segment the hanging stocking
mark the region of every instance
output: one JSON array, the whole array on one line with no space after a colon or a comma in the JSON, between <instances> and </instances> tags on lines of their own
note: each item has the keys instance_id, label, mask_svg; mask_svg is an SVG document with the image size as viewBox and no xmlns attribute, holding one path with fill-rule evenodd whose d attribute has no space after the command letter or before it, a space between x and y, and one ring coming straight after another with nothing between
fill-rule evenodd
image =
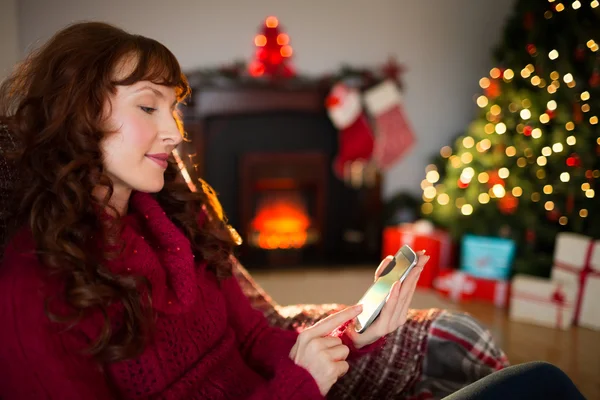
<instances>
[{"instance_id":1,"label":"hanging stocking","mask_svg":"<svg viewBox=\"0 0 600 400\"><path fill-rule=\"evenodd\" d=\"M338 139L338 153L333 163L333 168L336 175L339 179L343 180L347 177L353 163L357 161L362 161L365 163L371 159L374 143L373 135L367 119L362 107L360 95L357 90L349 88L343 84L339 83L333 87L330 94L327 98L326 105L329 116L333 124L339 130Z\"/></svg>"},{"instance_id":2,"label":"hanging stocking","mask_svg":"<svg viewBox=\"0 0 600 400\"><path fill-rule=\"evenodd\" d=\"M396 84L390 79L365 92L365 101L366 107L369 113L374 120L376 133L375 145L373 157L379 168L384 171L388 169L395 163L405 156L415 143L415 136L406 116L403 107L401 94Z\"/></svg>"}]
</instances>

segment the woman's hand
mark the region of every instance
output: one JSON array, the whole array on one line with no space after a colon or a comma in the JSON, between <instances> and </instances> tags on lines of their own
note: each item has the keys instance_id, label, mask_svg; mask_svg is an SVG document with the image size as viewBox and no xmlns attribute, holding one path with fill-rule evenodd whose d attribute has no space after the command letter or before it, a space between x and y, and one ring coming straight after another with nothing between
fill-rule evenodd
<instances>
[{"instance_id":1,"label":"woman's hand","mask_svg":"<svg viewBox=\"0 0 600 400\"><path fill-rule=\"evenodd\" d=\"M308 370L316 381L322 395L325 396L336 381L348 371L349 364L345 361L349 353L349 348L343 344L340 338L327 336L339 326L356 317L362 312L362 306L353 306L331 315L300 333L290 352L290 358L298 365Z\"/></svg>"},{"instance_id":2,"label":"woman's hand","mask_svg":"<svg viewBox=\"0 0 600 400\"><path fill-rule=\"evenodd\" d=\"M419 260L417 265L412 269L402 284L398 281L393 284L388 298L379 316L372 325L369 326L366 331L361 334L357 333L355 329L354 322L348 326L345 333L353 342L355 348L360 348L375 342L384 336L395 331L405 323L409 307L421 272L430 257L424 255L425 251L420 251L418 255ZM375 273L375 281L393 259L393 256L387 256L380 264Z\"/></svg>"}]
</instances>

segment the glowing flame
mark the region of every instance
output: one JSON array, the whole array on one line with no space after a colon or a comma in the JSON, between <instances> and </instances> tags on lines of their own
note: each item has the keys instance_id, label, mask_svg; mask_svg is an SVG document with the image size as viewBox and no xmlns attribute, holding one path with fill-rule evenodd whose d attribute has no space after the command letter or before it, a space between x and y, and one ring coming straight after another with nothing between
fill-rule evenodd
<instances>
[{"instance_id":1,"label":"glowing flame","mask_svg":"<svg viewBox=\"0 0 600 400\"><path fill-rule=\"evenodd\" d=\"M254 240L250 240L256 245L264 249L279 249L300 248L306 244L309 239L309 228L311 224L310 218L308 217L304 203L299 195L290 195L286 196L276 196L267 198L259 205L257 213L251 224L251 228L254 232Z\"/></svg>"}]
</instances>

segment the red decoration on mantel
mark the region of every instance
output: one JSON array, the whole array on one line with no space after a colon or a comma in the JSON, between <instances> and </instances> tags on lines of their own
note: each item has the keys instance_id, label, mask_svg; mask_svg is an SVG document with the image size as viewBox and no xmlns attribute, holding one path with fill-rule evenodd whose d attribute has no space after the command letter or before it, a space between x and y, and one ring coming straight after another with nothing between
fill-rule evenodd
<instances>
[{"instance_id":1,"label":"red decoration on mantel","mask_svg":"<svg viewBox=\"0 0 600 400\"><path fill-rule=\"evenodd\" d=\"M266 18L262 32L255 36L254 41L256 47L255 58L248 66L249 72L252 76L257 77L265 76L274 77L281 77L285 78L294 76L295 72L290 62L293 50L289 43L289 36L285 33L280 32L280 28L278 19L272 15Z\"/></svg>"},{"instance_id":2,"label":"red decoration on mantel","mask_svg":"<svg viewBox=\"0 0 600 400\"><path fill-rule=\"evenodd\" d=\"M392 80L398 84L400 83L400 75L404 72L405 68L402 64L398 64L394 57L390 56L387 63L382 67L382 71L384 76L385 77Z\"/></svg>"}]
</instances>

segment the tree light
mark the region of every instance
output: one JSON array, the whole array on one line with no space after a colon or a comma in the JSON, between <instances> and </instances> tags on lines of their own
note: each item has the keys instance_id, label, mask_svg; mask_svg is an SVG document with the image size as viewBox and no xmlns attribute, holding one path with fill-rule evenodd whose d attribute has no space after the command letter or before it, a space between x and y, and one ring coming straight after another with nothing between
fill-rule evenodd
<instances>
[{"instance_id":1,"label":"tree light","mask_svg":"<svg viewBox=\"0 0 600 400\"><path fill-rule=\"evenodd\" d=\"M557 153L560 152L562 152L564 148L563 147L562 143L557 142L552 146L552 150Z\"/></svg>"},{"instance_id":2,"label":"tree light","mask_svg":"<svg viewBox=\"0 0 600 400\"><path fill-rule=\"evenodd\" d=\"M554 49L555 50L550 51L548 55L551 60L553 60L557 59L559 55L558 51Z\"/></svg>"},{"instance_id":3,"label":"tree light","mask_svg":"<svg viewBox=\"0 0 600 400\"><path fill-rule=\"evenodd\" d=\"M566 73L568 74L565 74L563 78L564 82L568 84L569 83L573 81L573 75L570 73Z\"/></svg>"},{"instance_id":4,"label":"tree light","mask_svg":"<svg viewBox=\"0 0 600 400\"><path fill-rule=\"evenodd\" d=\"M559 79L560 76L558 72L556 71L552 71L550 74L550 78L554 81Z\"/></svg>"},{"instance_id":5,"label":"tree light","mask_svg":"<svg viewBox=\"0 0 600 400\"><path fill-rule=\"evenodd\" d=\"M426 175L426 180L431 183L435 183L439 181L440 177L438 171L437 171L431 170L433 171L429 171Z\"/></svg>"},{"instance_id":6,"label":"tree light","mask_svg":"<svg viewBox=\"0 0 600 400\"><path fill-rule=\"evenodd\" d=\"M490 85L490 80L486 77L484 77L480 79L479 84L482 89L485 89L489 87Z\"/></svg>"},{"instance_id":7,"label":"tree light","mask_svg":"<svg viewBox=\"0 0 600 400\"><path fill-rule=\"evenodd\" d=\"M560 180L563 182L568 182L570 179L570 174L567 172L562 172L560 176Z\"/></svg>"},{"instance_id":8,"label":"tree light","mask_svg":"<svg viewBox=\"0 0 600 400\"><path fill-rule=\"evenodd\" d=\"M545 209L548 211L550 211L554 209L554 203L551 201L547 201L545 204Z\"/></svg>"},{"instance_id":9,"label":"tree light","mask_svg":"<svg viewBox=\"0 0 600 400\"><path fill-rule=\"evenodd\" d=\"M495 116L496 116L500 115L501 111L501 108L498 104L494 105L490 108L490 113Z\"/></svg>"},{"instance_id":10,"label":"tree light","mask_svg":"<svg viewBox=\"0 0 600 400\"><path fill-rule=\"evenodd\" d=\"M596 116L591 116L589 120L590 124L594 125L598 123L598 117Z\"/></svg>"},{"instance_id":11,"label":"tree light","mask_svg":"<svg viewBox=\"0 0 600 400\"><path fill-rule=\"evenodd\" d=\"M525 79L529 78L531 74L531 73L527 68L523 68L521 71L521 76Z\"/></svg>"},{"instance_id":12,"label":"tree light","mask_svg":"<svg viewBox=\"0 0 600 400\"><path fill-rule=\"evenodd\" d=\"M546 175L545 171L541 168L536 171L536 177L541 180L545 178L546 176Z\"/></svg>"},{"instance_id":13,"label":"tree light","mask_svg":"<svg viewBox=\"0 0 600 400\"><path fill-rule=\"evenodd\" d=\"M537 76L532 77L531 80L532 85L537 86L541 83L541 79L536 75Z\"/></svg>"},{"instance_id":14,"label":"tree light","mask_svg":"<svg viewBox=\"0 0 600 400\"><path fill-rule=\"evenodd\" d=\"M547 107L548 109L553 111L556 110L557 106L557 104L555 100L551 100L547 102Z\"/></svg>"},{"instance_id":15,"label":"tree light","mask_svg":"<svg viewBox=\"0 0 600 400\"><path fill-rule=\"evenodd\" d=\"M472 148L474 145L474 140L472 137L468 136L464 138L462 142L464 147L468 149Z\"/></svg>"},{"instance_id":16,"label":"tree light","mask_svg":"<svg viewBox=\"0 0 600 400\"><path fill-rule=\"evenodd\" d=\"M594 8L598 7L599 4L600 6L600 4L597 0L593 0L590 5L593 9Z\"/></svg>"},{"instance_id":17,"label":"tree light","mask_svg":"<svg viewBox=\"0 0 600 400\"><path fill-rule=\"evenodd\" d=\"M559 224L565 226L563 225L567 225L568 221L568 218L565 216L561 216L559 219Z\"/></svg>"},{"instance_id":18,"label":"tree light","mask_svg":"<svg viewBox=\"0 0 600 400\"><path fill-rule=\"evenodd\" d=\"M575 136L569 136L568 138L567 136L566 143L571 146L572 146L576 144L576 140Z\"/></svg>"},{"instance_id":19,"label":"tree light","mask_svg":"<svg viewBox=\"0 0 600 400\"><path fill-rule=\"evenodd\" d=\"M472 163L473 158L472 154L467 152L467 153L462 154L460 160L465 164L469 164L471 161Z\"/></svg>"},{"instance_id":20,"label":"tree light","mask_svg":"<svg viewBox=\"0 0 600 400\"><path fill-rule=\"evenodd\" d=\"M584 191L584 192L590 189L590 184L586 182L587 183L583 183L581 186L582 191Z\"/></svg>"},{"instance_id":21,"label":"tree light","mask_svg":"<svg viewBox=\"0 0 600 400\"><path fill-rule=\"evenodd\" d=\"M522 195L523 191L521 187L514 187L512 190L512 192L513 196L518 197L520 197Z\"/></svg>"},{"instance_id":22,"label":"tree light","mask_svg":"<svg viewBox=\"0 0 600 400\"><path fill-rule=\"evenodd\" d=\"M462 214L467 216L472 214L473 213L473 209L472 205L468 204L464 204L461 208L461 210Z\"/></svg>"},{"instance_id":23,"label":"tree light","mask_svg":"<svg viewBox=\"0 0 600 400\"><path fill-rule=\"evenodd\" d=\"M428 199L433 199L436 195L437 191L436 191L435 187L431 186L424 189L424 197Z\"/></svg>"},{"instance_id":24,"label":"tree light","mask_svg":"<svg viewBox=\"0 0 600 400\"><path fill-rule=\"evenodd\" d=\"M501 123L496 124L495 129L496 133L500 134L504 134L506 131L506 126L504 123L500 122Z\"/></svg>"},{"instance_id":25,"label":"tree light","mask_svg":"<svg viewBox=\"0 0 600 400\"><path fill-rule=\"evenodd\" d=\"M503 186L499 184L495 184L492 189L493 194L498 198L501 198L505 196L505 190Z\"/></svg>"},{"instance_id":26,"label":"tree light","mask_svg":"<svg viewBox=\"0 0 600 400\"><path fill-rule=\"evenodd\" d=\"M594 198L595 194L594 189L590 189L586 191L585 194L587 198Z\"/></svg>"},{"instance_id":27,"label":"tree light","mask_svg":"<svg viewBox=\"0 0 600 400\"><path fill-rule=\"evenodd\" d=\"M581 3L577 0L572 3L572 5L573 9L577 10L578 9L581 7Z\"/></svg>"},{"instance_id":28,"label":"tree light","mask_svg":"<svg viewBox=\"0 0 600 400\"><path fill-rule=\"evenodd\" d=\"M514 75L514 73L511 69L507 69L504 71L503 78L504 80L508 82L513 79Z\"/></svg>"},{"instance_id":29,"label":"tree light","mask_svg":"<svg viewBox=\"0 0 600 400\"><path fill-rule=\"evenodd\" d=\"M422 213L428 215L426 214L431 214L433 211L433 205L430 203L424 203L423 205L422 203L421 209Z\"/></svg>"},{"instance_id":30,"label":"tree light","mask_svg":"<svg viewBox=\"0 0 600 400\"><path fill-rule=\"evenodd\" d=\"M470 182L473 177L475 173L473 168L469 167L467 167L462 171L460 179L465 182Z\"/></svg>"},{"instance_id":31,"label":"tree light","mask_svg":"<svg viewBox=\"0 0 600 400\"><path fill-rule=\"evenodd\" d=\"M497 69L496 67L490 70L490 76L495 79L499 78L501 73L501 72L498 67Z\"/></svg>"},{"instance_id":32,"label":"tree light","mask_svg":"<svg viewBox=\"0 0 600 400\"><path fill-rule=\"evenodd\" d=\"M483 172L478 175L478 181L483 184L483 183L487 183L489 181L489 177L488 173L484 172Z\"/></svg>"},{"instance_id":33,"label":"tree light","mask_svg":"<svg viewBox=\"0 0 600 400\"><path fill-rule=\"evenodd\" d=\"M550 185L545 185L543 189L543 192L546 194L551 194L553 191L553 187Z\"/></svg>"},{"instance_id":34,"label":"tree light","mask_svg":"<svg viewBox=\"0 0 600 400\"><path fill-rule=\"evenodd\" d=\"M531 200L534 202L538 202L540 199L540 194L537 192L535 192L531 194Z\"/></svg>"},{"instance_id":35,"label":"tree light","mask_svg":"<svg viewBox=\"0 0 600 400\"><path fill-rule=\"evenodd\" d=\"M520 116L523 120L527 120L528 119L531 117L531 112L527 109L522 109L520 112Z\"/></svg>"},{"instance_id":36,"label":"tree light","mask_svg":"<svg viewBox=\"0 0 600 400\"><path fill-rule=\"evenodd\" d=\"M552 154L552 150L549 146L545 146L547 147L542 148L541 154L547 157L548 157Z\"/></svg>"},{"instance_id":37,"label":"tree light","mask_svg":"<svg viewBox=\"0 0 600 400\"><path fill-rule=\"evenodd\" d=\"M589 92L587 91L583 91L585 92L582 92L580 96L581 100L585 101L589 100L590 96Z\"/></svg>"},{"instance_id":38,"label":"tree light","mask_svg":"<svg viewBox=\"0 0 600 400\"><path fill-rule=\"evenodd\" d=\"M512 157L516 155L516 148L514 146L510 146L506 148L505 152L508 157Z\"/></svg>"},{"instance_id":39,"label":"tree light","mask_svg":"<svg viewBox=\"0 0 600 400\"><path fill-rule=\"evenodd\" d=\"M541 138L542 134L542 132L540 128L534 128L531 134L532 138L537 139Z\"/></svg>"},{"instance_id":40,"label":"tree light","mask_svg":"<svg viewBox=\"0 0 600 400\"><path fill-rule=\"evenodd\" d=\"M442 193L438 195L437 200L440 205L446 205L448 204L450 199L448 194L444 193Z\"/></svg>"},{"instance_id":41,"label":"tree light","mask_svg":"<svg viewBox=\"0 0 600 400\"><path fill-rule=\"evenodd\" d=\"M486 193L482 193L478 195L478 200L481 204L485 204L489 203L490 199L490 196Z\"/></svg>"},{"instance_id":42,"label":"tree light","mask_svg":"<svg viewBox=\"0 0 600 400\"><path fill-rule=\"evenodd\" d=\"M544 113L540 115L539 120L541 123L545 124L549 122L550 120L550 118L548 114L546 113Z\"/></svg>"},{"instance_id":43,"label":"tree light","mask_svg":"<svg viewBox=\"0 0 600 400\"><path fill-rule=\"evenodd\" d=\"M571 131L574 130L574 123L570 121L565 124L565 128L567 131Z\"/></svg>"},{"instance_id":44,"label":"tree light","mask_svg":"<svg viewBox=\"0 0 600 400\"><path fill-rule=\"evenodd\" d=\"M588 210L586 209L581 209L579 213L580 217L585 218L588 216Z\"/></svg>"},{"instance_id":45,"label":"tree light","mask_svg":"<svg viewBox=\"0 0 600 400\"><path fill-rule=\"evenodd\" d=\"M583 106L582 104L581 110L584 112L589 112L590 110L590 105L588 104L584 104Z\"/></svg>"},{"instance_id":46,"label":"tree light","mask_svg":"<svg viewBox=\"0 0 600 400\"><path fill-rule=\"evenodd\" d=\"M479 107L482 108L486 107L488 104L488 99L486 96L482 95L477 98L476 102Z\"/></svg>"},{"instance_id":47,"label":"tree light","mask_svg":"<svg viewBox=\"0 0 600 400\"><path fill-rule=\"evenodd\" d=\"M498 172L498 176L503 179L507 179L510 174L510 171L505 167L501 168L500 168Z\"/></svg>"},{"instance_id":48,"label":"tree light","mask_svg":"<svg viewBox=\"0 0 600 400\"><path fill-rule=\"evenodd\" d=\"M452 154L452 148L449 146L444 146L440 151L440 153L443 158L447 158L451 156Z\"/></svg>"},{"instance_id":49,"label":"tree light","mask_svg":"<svg viewBox=\"0 0 600 400\"><path fill-rule=\"evenodd\" d=\"M539 156L537 159L537 164L540 166L545 166L547 164L547 160L545 156Z\"/></svg>"}]
</instances>

